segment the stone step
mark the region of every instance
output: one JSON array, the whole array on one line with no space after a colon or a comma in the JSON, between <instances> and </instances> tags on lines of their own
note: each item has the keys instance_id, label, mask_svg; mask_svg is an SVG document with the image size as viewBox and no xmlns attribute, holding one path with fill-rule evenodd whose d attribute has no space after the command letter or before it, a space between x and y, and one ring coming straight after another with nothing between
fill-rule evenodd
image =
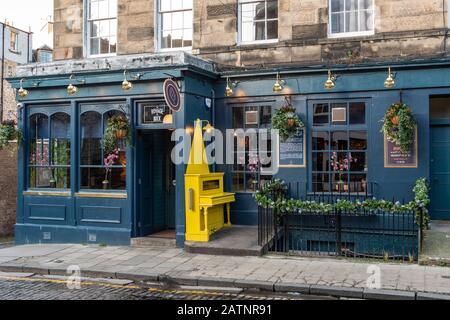
<instances>
[{"instance_id":1,"label":"stone step","mask_svg":"<svg viewBox=\"0 0 450 320\"><path fill-rule=\"evenodd\" d=\"M210 247L193 242L185 242L185 251L189 253L198 254L214 255L237 256L262 256L262 247L257 246L249 248L244 248L222 247Z\"/></svg>"},{"instance_id":2,"label":"stone step","mask_svg":"<svg viewBox=\"0 0 450 320\"><path fill-rule=\"evenodd\" d=\"M141 238L137 238L131 239L131 246L134 247L176 247L176 241L177 240L173 239L154 237L143 237Z\"/></svg>"}]
</instances>

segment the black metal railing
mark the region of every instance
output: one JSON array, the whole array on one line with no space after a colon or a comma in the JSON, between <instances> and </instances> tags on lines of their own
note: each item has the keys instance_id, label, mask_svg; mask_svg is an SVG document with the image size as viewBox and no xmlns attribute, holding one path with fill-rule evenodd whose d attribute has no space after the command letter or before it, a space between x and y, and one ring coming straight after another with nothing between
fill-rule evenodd
<instances>
[{"instance_id":1,"label":"black metal railing","mask_svg":"<svg viewBox=\"0 0 450 320\"><path fill-rule=\"evenodd\" d=\"M258 208L258 244L263 247L265 252L270 252L294 255L313 255L342 256L360 258L371 258L394 259L406 261L417 260L422 246L423 214L412 211L391 213L380 210L369 211L363 210L348 212L338 210L333 206L333 211L329 213L319 213L302 210L281 213L272 208ZM309 193L301 198L300 184L296 183L288 185L287 198L299 199L334 204L340 199L363 200L371 197L375 184L370 184L371 192L367 191L363 194L351 193Z\"/></svg>"}]
</instances>

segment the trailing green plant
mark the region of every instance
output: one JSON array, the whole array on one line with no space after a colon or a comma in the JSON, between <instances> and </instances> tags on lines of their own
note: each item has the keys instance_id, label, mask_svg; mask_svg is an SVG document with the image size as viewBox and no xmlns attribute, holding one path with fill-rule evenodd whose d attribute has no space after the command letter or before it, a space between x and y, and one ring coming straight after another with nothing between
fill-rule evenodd
<instances>
[{"instance_id":1,"label":"trailing green plant","mask_svg":"<svg viewBox=\"0 0 450 320\"><path fill-rule=\"evenodd\" d=\"M117 149L119 141L124 139L130 146L131 142L131 133L129 121L127 117L122 115L117 115L119 116L114 116L109 119L105 131L102 141L102 145L105 154L109 154L113 153L115 149Z\"/></svg>"},{"instance_id":2,"label":"trailing green plant","mask_svg":"<svg viewBox=\"0 0 450 320\"><path fill-rule=\"evenodd\" d=\"M416 181L413 190L415 194L415 198L411 205L411 209L416 212L416 220L419 225L420 223L420 215L423 214L423 225L428 227L431 219L429 212L429 206L431 202L429 196L429 186L425 178L421 178Z\"/></svg>"},{"instance_id":3,"label":"trailing green plant","mask_svg":"<svg viewBox=\"0 0 450 320\"><path fill-rule=\"evenodd\" d=\"M383 124L382 131L386 136L387 140L398 145L402 152L406 152L410 150L413 141L416 128L416 122L413 117L411 109L404 103L395 103L388 109L383 119L382 120Z\"/></svg>"},{"instance_id":4,"label":"trailing green plant","mask_svg":"<svg viewBox=\"0 0 450 320\"><path fill-rule=\"evenodd\" d=\"M13 120L6 120L8 121L3 121L0 125L0 150L2 150L9 146L11 141L12 141L16 140L19 147L23 137L21 130L17 128L16 122Z\"/></svg>"},{"instance_id":5,"label":"trailing green plant","mask_svg":"<svg viewBox=\"0 0 450 320\"><path fill-rule=\"evenodd\" d=\"M289 99L287 97L286 102L284 106L276 111L272 119L272 128L278 130L281 141L284 142L290 138L298 135L304 126L304 124L301 120L299 116L297 115L295 107L292 106Z\"/></svg>"},{"instance_id":6,"label":"trailing green plant","mask_svg":"<svg viewBox=\"0 0 450 320\"><path fill-rule=\"evenodd\" d=\"M259 204L258 205L264 208L268 208L283 207L281 202L285 201L287 190L287 186L284 181L278 179L274 179L264 184L264 186L254 194L255 201Z\"/></svg>"}]
</instances>

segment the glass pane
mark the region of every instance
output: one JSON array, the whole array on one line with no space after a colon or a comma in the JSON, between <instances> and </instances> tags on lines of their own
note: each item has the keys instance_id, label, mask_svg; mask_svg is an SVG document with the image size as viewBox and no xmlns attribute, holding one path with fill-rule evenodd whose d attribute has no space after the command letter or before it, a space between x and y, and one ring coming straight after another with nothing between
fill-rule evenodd
<instances>
[{"instance_id":1,"label":"glass pane","mask_svg":"<svg viewBox=\"0 0 450 320\"><path fill-rule=\"evenodd\" d=\"M314 131L316 132L312 132L312 149L315 150L329 150L329 133L324 131Z\"/></svg>"},{"instance_id":2,"label":"glass pane","mask_svg":"<svg viewBox=\"0 0 450 320\"><path fill-rule=\"evenodd\" d=\"M358 0L346 0L345 3L345 10L347 11L354 10L358 10Z\"/></svg>"},{"instance_id":3,"label":"glass pane","mask_svg":"<svg viewBox=\"0 0 450 320\"><path fill-rule=\"evenodd\" d=\"M117 49L117 41L116 37L111 37L110 40L110 53L116 53Z\"/></svg>"},{"instance_id":4,"label":"glass pane","mask_svg":"<svg viewBox=\"0 0 450 320\"><path fill-rule=\"evenodd\" d=\"M358 31L369 31L373 30L373 15L372 11L361 11L360 14L360 30Z\"/></svg>"},{"instance_id":5,"label":"glass pane","mask_svg":"<svg viewBox=\"0 0 450 320\"><path fill-rule=\"evenodd\" d=\"M183 25L185 29L191 29L193 26L193 16L192 11L186 11L184 12L183 21Z\"/></svg>"},{"instance_id":6,"label":"glass pane","mask_svg":"<svg viewBox=\"0 0 450 320\"><path fill-rule=\"evenodd\" d=\"M117 17L118 5L117 0L109 0L109 16L110 18L115 17Z\"/></svg>"},{"instance_id":7,"label":"glass pane","mask_svg":"<svg viewBox=\"0 0 450 320\"><path fill-rule=\"evenodd\" d=\"M108 37L110 34L110 21L108 20L104 20L106 21L100 21L99 24L99 36L102 37Z\"/></svg>"},{"instance_id":8,"label":"glass pane","mask_svg":"<svg viewBox=\"0 0 450 320\"><path fill-rule=\"evenodd\" d=\"M52 164L55 165L70 165L71 149L71 144L70 139L52 139Z\"/></svg>"},{"instance_id":9,"label":"glass pane","mask_svg":"<svg viewBox=\"0 0 450 320\"><path fill-rule=\"evenodd\" d=\"M52 171L54 181L51 181L51 186L58 189L70 189L70 168L68 167L66 168L53 168Z\"/></svg>"},{"instance_id":10,"label":"glass pane","mask_svg":"<svg viewBox=\"0 0 450 320\"><path fill-rule=\"evenodd\" d=\"M183 9L183 0L171 0L172 4L171 6L171 10L178 10ZM161 0L164 1L168 1L166 0Z\"/></svg>"},{"instance_id":11,"label":"glass pane","mask_svg":"<svg viewBox=\"0 0 450 320\"><path fill-rule=\"evenodd\" d=\"M100 0L99 3L99 18L101 19L105 18L108 18L109 13L109 9L108 0Z\"/></svg>"},{"instance_id":12,"label":"glass pane","mask_svg":"<svg viewBox=\"0 0 450 320\"><path fill-rule=\"evenodd\" d=\"M172 14L170 13L165 13L161 15L161 24L162 30L166 30L167 31L172 29Z\"/></svg>"},{"instance_id":13,"label":"glass pane","mask_svg":"<svg viewBox=\"0 0 450 320\"><path fill-rule=\"evenodd\" d=\"M51 170L48 168L40 168L30 167L29 176L30 189L31 188L50 188L50 182L52 175Z\"/></svg>"},{"instance_id":14,"label":"glass pane","mask_svg":"<svg viewBox=\"0 0 450 320\"><path fill-rule=\"evenodd\" d=\"M367 160L366 153L364 152L352 152L350 158L349 156L350 165L350 169L351 171L360 172L367 172Z\"/></svg>"},{"instance_id":15,"label":"glass pane","mask_svg":"<svg viewBox=\"0 0 450 320\"><path fill-rule=\"evenodd\" d=\"M313 171L320 171L325 172L329 171L330 166L329 165L329 153L327 152L313 152L312 159L313 157Z\"/></svg>"},{"instance_id":16,"label":"glass pane","mask_svg":"<svg viewBox=\"0 0 450 320\"><path fill-rule=\"evenodd\" d=\"M95 55L99 54L100 50L99 45L99 39L97 38L92 38L90 41L90 53L91 55Z\"/></svg>"},{"instance_id":17,"label":"glass pane","mask_svg":"<svg viewBox=\"0 0 450 320\"><path fill-rule=\"evenodd\" d=\"M350 131L349 135L350 137L350 150L367 150L367 132L365 131Z\"/></svg>"},{"instance_id":18,"label":"glass pane","mask_svg":"<svg viewBox=\"0 0 450 320\"><path fill-rule=\"evenodd\" d=\"M182 29L183 27L183 12L176 12L172 13L172 29Z\"/></svg>"},{"instance_id":19,"label":"glass pane","mask_svg":"<svg viewBox=\"0 0 450 320\"><path fill-rule=\"evenodd\" d=\"M192 38L193 34L192 33L192 29L186 29L184 30L183 31L183 47L191 47L192 45Z\"/></svg>"},{"instance_id":20,"label":"glass pane","mask_svg":"<svg viewBox=\"0 0 450 320\"><path fill-rule=\"evenodd\" d=\"M330 192L329 178L329 174L318 173L312 175L312 188L314 192Z\"/></svg>"},{"instance_id":21,"label":"glass pane","mask_svg":"<svg viewBox=\"0 0 450 320\"><path fill-rule=\"evenodd\" d=\"M237 129L242 128L244 128L243 124L244 112L244 108L240 107L236 107L232 109L233 111L233 128Z\"/></svg>"},{"instance_id":22,"label":"glass pane","mask_svg":"<svg viewBox=\"0 0 450 320\"><path fill-rule=\"evenodd\" d=\"M268 21L267 24L267 39L278 39L278 21Z\"/></svg>"},{"instance_id":23,"label":"glass pane","mask_svg":"<svg viewBox=\"0 0 450 320\"><path fill-rule=\"evenodd\" d=\"M346 24L345 28L345 32L357 32L358 30L358 22L359 24L358 17L358 12L356 11L346 12L346 17L345 24Z\"/></svg>"},{"instance_id":24,"label":"glass pane","mask_svg":"<svg viewBox=\"0 0 450 320\"><path fill-rule=\"evenodd\" d=\"M331 0L331 12L337 12L344 11L344 0Z\"/></svg>"},{"instance_id":25,"label":"glass pane","mask_svg":"<svg viewBox=\"0 0 450 320\"><path fill-rule=\"evenodd\" d=\"M337 173L347 172L350 168L350 167L352 160L350 156L347 152L334 152L331 154L330 161L330 170L331 170Z\"/></svg>"},{"instance_id":26,"label":"glass pane","mask_svg":"<svg viewBox=\"0 0 450 320\"><path fill-rule=\"evenodd\" d=\"M169 32L163 32L163 34L161 42L161 48L171 48L171 37Z\"/></svg>"},{"instance_id":27,"label":"glass pane","mask_svg":"<svg viewBox=\"0 0 450 320\"><path fill-rule=\"evenodd\" d=\"M337 132L332 132L332 150L348 150L348 135L346 131L335 131Z\"/></svg>"},{"instance_id":28,"label":"glass pane","mask_svg":"<svg viewBox=\"0 0 450 320\"><path fill-rule=\"evenodd\" d=\"M350 103L349 108L349 123L352 124L365 124L366 112L365 103L361 102L356 102L358 103Z\"/></svg>"},{"instance_id":29,"label":"glass pane","mask_svg":"<svg viewBox=\"0 0 450 320\"><path fill-rule=\"evenodd\" d=\"M166 11L170 10L171 6L171 0L159 0L159 7L161 11Z\"/></svg>"},{"instance_id":30,"label":"glass pane","mask_svg":"<svg viewBox=\"0 0 450 320\"><path fill-rule=\"evenodd\" d=\"M91 38L98 37L100 32L100 22L96 21L94 21L90 23L90 36Z\"/></svg>"},{"instance_id":31,"label":"glass pane","mask_svg":"<svg viewBox=\"0 0 450 320\"><path fill-rule=\"evenodd\" d=\"M98 8L98 2L93 0L91 0L90 5L89 16L90 14L90 19L98 19L99 15Z\"/></svg>"},{"instance_id":32,"label":"glass pane","mask_svg":"<svg viewBox=\"0 0 450 320\"><path fill-rule=\"evenodd\" d=\"M267 19L274 19L278 18L278 1L267 1Z\"/></svg>"},{"instance_id":33,"label":"glass pane","mask_svg":"<svg viewBox=\"0 0 450 320\"><path fill-rule=\"evenodd\" d=\"M373 6L373 0L359 0L359 9L362 10L372 10Z\"/></svg>"},{"instance_id":34,"label":"glass pane","mask_svg":"<svg viewBox=\"0 0 450 320\"><path fill-rule=\"evenodd\" d=\"M186 9L192 9L193 7L193 0L183 0L183 8Z\"/></svg>"},{"instance_id":35,"label":"glass pane","mask_svg":"<svg viewBox=\"0 0 450 320\"><path fill-rule=\"evenodd\" d=\"M50 161L49 156L49 140L47 139L30 139L29 161L31 165L44 166L48 166Z\"/></svg>"},{"instance_id":36,"label":"glass pane","mask_svg":"<svg viewBox=\"0 0 450 320\"><path fill-rule=\"evenodd\" d=\"M103 181L108 181L105 188L113 190L126 190L126 168L112 168L110 172L107 173L105 168L81 168L81 189L104 189Z\"/></svg>"},{"instance_id":37,"label":"glass pane","mask_svg":"<svg viewBox=\"0 0 450 320\"><path fill-rule=\"evenodd\" d=\"M172 42L172 48L181 48L183 45L183 30L174 30L171 32Z\"/></svg>"},{"instance_id":38,"label":"glass pane","mask_svg":"<svg viewBox=\"0 0 450 320\"><path fill-rule=\"evenodd\" d=\"M265 28L265 24L267 24L263 21L259 21L261 22L256 22L254 23L255 29L255 40L264 40L266 39Z\"/></svg>"},{"instance_id":39,"label":"glass pane","mask_svg":"<svg viewBox=\"0 0 450 320\"><path fill-rule=\"evenodd\" d=\"M95 112L87 112L82 114L80 119L81 123L81 165L102 165L102 159L101 140L103 136L102 131L102 117L99 113Z\"/></svg>"},{"instance_id":40,"label":"glass pane","mask_svg":"<svg viewBox=\"0 0 450 320\"><path fill-rule=\"evenodd\" d=\"M233 173L233 178L232 185L233 191L243 191L245 190L244 183L244 174L242 173Z\"/></svg>"},{"instance_id":41,"label":"glass pane","mask_svg":"<svg viewBox=\"0 0 450 320\"><path fill-rule=\"evenodd\" d=\"M332 33L341 33L345 32L344 25L344 13L332 13L331 18L331 27Z\"/></svg>"},{"instance_id":42,"label":"glass pane","mask_svg":"<svg viewBox=\"0 0 450 320\"><path fill-rule=\"evenodd\" d=\"M30 138L35 139L47 139L49 138L48 125L48 116L47 116L43 114L36 114L31 116L30 121Z\"/></svg>"},{"instance_id":43,"label":"glass pane","mask_svg":"<svg viewBox=\"0 0 450 320\"><path fill-rule=\"evenodd\" d=\"M369 192L368 187L368 185L367 176L363 174L351 174L350 177L350 192L357 193L365 193Z\"/></svg>"},{"instance_id":44,"label":"glass pane","mask_svg":"<svg viewBox=\"0 0 450 320\"><path fill-rule=\"evenodd\" d=\"M241 41L246 42L254 41L255 39L253 26L253 22L244 22L242 23L241 32Z\"/></svg>"},{"instance_id":45,"label":"glass pane","mask_svg":"<svg viewBox=\"0 0 450 320\"><path fill-rule=\"evenodd\" d=\"M70 117L68 114L62 113L57 113L51 116L51 135L53 139L57 138L62 139L70 139Z\"/></svg>"},{"instance_id":46,"label":"glass pane","mask_svg":"<svg viewBox=\"0 0 450 320\"><path fill-rule=\"evenodd\" d=\"M100 38L100 54L108 54L109 52L110 43L109 42L109 38Z\"/></svg>"},{"instance_id":47,"label":"glass pane","mask_svg":"<svg viewBox=\"0 0 450 320\"><path fill-rule=\"evenodd\" d=\"M256 192L258 189L258 174L256 173L248 173L244 176L246 176L246 191L252 192Z\"/></svg>"},{"instance_id":48,"label":"glass pane","mask_svg":"<svg viewBox=\"0 0 450 320\"><path fill-rule=\"evenodd\" d=\"M438 98L434 98L434 97L430 99L430 118L433 119L440 119L445 118L450 119L450 98L448 97Z\"/></svg>"},{"instance_id":49,"label":"glass pane","mask_svg":"<svg viewBox=\"0 0 450 320\"><path fill-rule=\"evenodd\" d=\"M335 173L331 174L332 180L332 187L334 192L347 192L348 190L348 181L349 177L348 173L344 173L338 172L339 173Z\"/></svg>"},{"instance_id":50,"label":"glass pane","mask_svg":"<svg viewBox=\"0 0 450 320\"><path fill-rule=\"evenodd\" d=\"M271 126L272 117L271 112L271 107L269 106L264 106L261 108L260 117L260 128L270 128Z\"/></svg>"},{"instance_id":51,"label":"glass pane","mask_svg":"<svg viewBox=\"0 0 450 320\"><path fill-rule=\"evenodd\" d=\"M313 124L316 126L320 126L327 125L329 122L329 108L328 104L315 104L314 107Z\"/></svg>"},{"instance_id":52,"label":"glass pane","mask_svg":"<svg viewBox=\"0 0 450 320\"><path fill-rule=\"evenodd\" d=\"M109 21L109 36L116 36L117 34L117 20L115 19L113 19Z\"/></svg>"}]
</instances>

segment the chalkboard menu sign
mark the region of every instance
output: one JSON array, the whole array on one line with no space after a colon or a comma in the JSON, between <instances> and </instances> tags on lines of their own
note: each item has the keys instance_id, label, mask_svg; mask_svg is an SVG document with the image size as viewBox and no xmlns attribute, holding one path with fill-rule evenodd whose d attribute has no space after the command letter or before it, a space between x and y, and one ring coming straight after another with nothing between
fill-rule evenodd
<instances>
[{"instance_id":1,"label":"chalkboard menu sign","mask_svg":"<svg viewBox=\"0 0 450 320\"><path fill-rule=\"evenodd\" d=\"M142 110L141 118L143 124L159 124L163 123L164 118L168 113L169 115L170 111L167 105L163 104L144 104L141 106Z\"/></svg>"},{"instance_id":2,"label":"chalkboard menu sign","mask_svg":"<svg viewBox=\"0 0 450 320\"><path fill-rule=\"evenodd\" d=\"M416 128L413 142L408 152L403 152L398 145L387 140L386 135L384 137L384 162L385 168L418 168L418 153L417 132L417 128Z\"/></svg>"},{"instance_id":3,"label":"chalkboard menu sign","mask_svg":"<svg viewBox=\"0 0 450 320\"><path fill-rule=\"evenodd\" d=\"M279 167L292 168L301 168L306 167L306 130L303 128L297 136L290 138L284 142L280 142L279 147Z\"/></svg>"}]
</instances>

